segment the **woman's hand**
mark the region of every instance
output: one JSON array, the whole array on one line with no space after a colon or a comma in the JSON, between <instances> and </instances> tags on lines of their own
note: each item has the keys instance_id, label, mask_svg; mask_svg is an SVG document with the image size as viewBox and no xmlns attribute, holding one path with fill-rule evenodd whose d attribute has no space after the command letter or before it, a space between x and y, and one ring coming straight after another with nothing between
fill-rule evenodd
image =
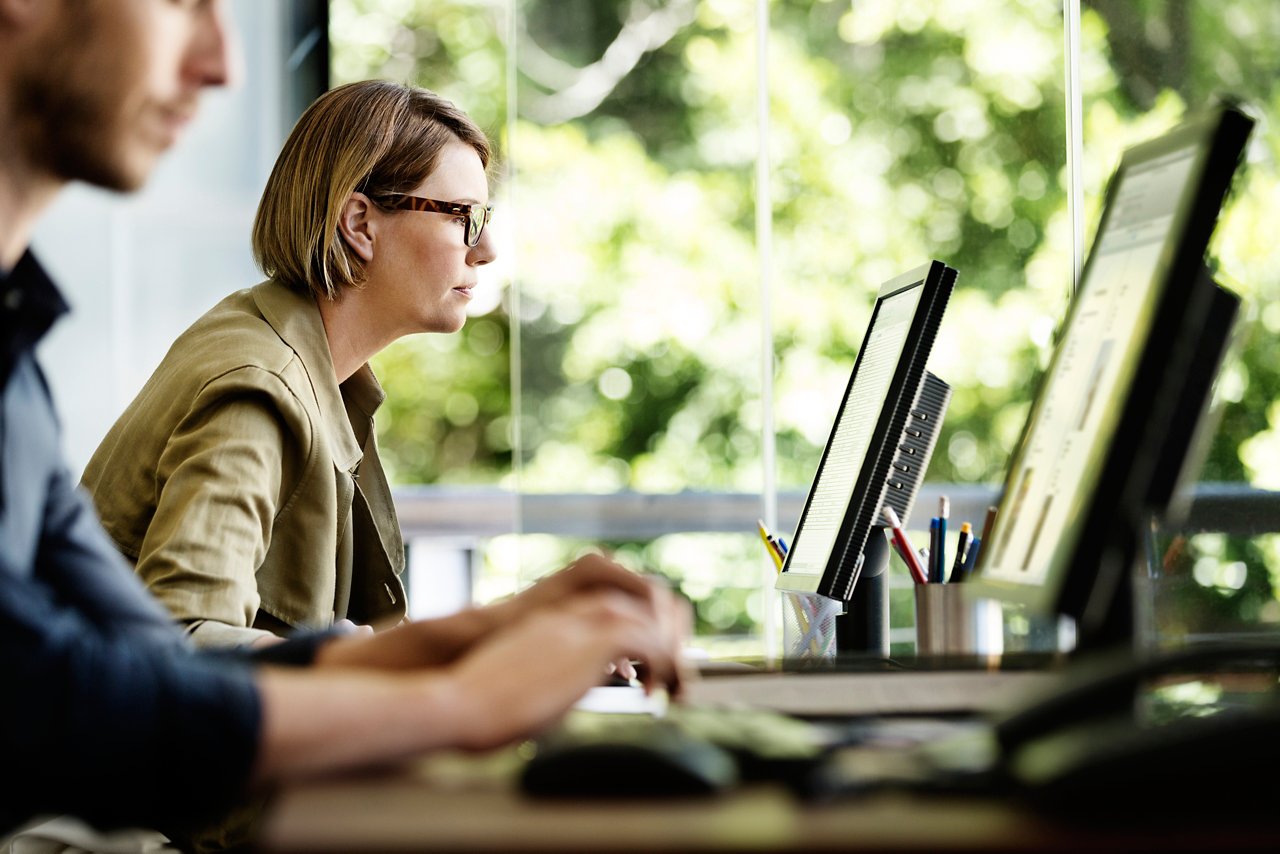
<instances>
[{"instance_id":1,"label":"woman's hand","mask_svg":"<svg viewBox=\"0 0 1280 854\"><path fill-rule=\"evenodd\" d=\"M317 653L317 666L353 666L386 669L404 669L446 666L489 638L546 609L557 608L578 595L596 592L613 592L632 600L635 606L659 627L659 631L681 643L686 639L691 622L685 607L682 616L674 614L682 608L667 586L656 579L641 576L600 555L587 555L560 571L546 577L515 596L492 605L470 609L445 618L406 623L371 637L339 637L328 643ZM603 678L610 663L625 678L634 678L635 670L629 657L622 656L601 666L596 680Z\"/></svg>"},{"instance_id":2,"label":"woman's hand","mask_svg":"<svg viewBox=\"0 0 1280 854\"><path fill-rule=\"evenodd\" d=\"M599 684L601 676L612 661L635 659L644 662L643 681L647 690L663 689L678 697L686 678L681 652L689 615L687 604L667 592L655 595L653 603L613 590L580 592L558 603L538 608L521 621L487 639L449 669L456 683L458 702L464 707L459 747L487 749L533 735L557 721L589 689ZM655 619L654 606L661 615Z\"/></svg>"},{"instance_id":3,"label":"woman's hand","mask_svg":"<svg viewBox=\"0 0 1280 854\"><path fill-rule=\"evenodd\" d=\"M617 590L656 606L657 589L665 589L665 585L654 578L640 575L601 555L589 554L580 558L561 570L545 577L511 598L492 606L518 612L524 612L551 604L556 604L577 593L604 590Z\"/></svg>"},{"instance_id":4,"label":"woman's hand","mask_svg":"<svg viewBox=\"0 0 1280 854\"><path fill-rule=\"evenodd\" d=\"M263 708L262 736L253 779L265 782L401 759L437 749L490 749L534 735L556 722L587 690L596 685L609 662L632 657L646 662L646 686L679 693L684 678L679 646L689 614L687 606L668 592L654 595L659 617L643 599L615 590L583 591L531 611L525 618L491 633L450 666L394 672L375 668L262 668L257 677ZM394 635L394 630L364 641L367 645ZM332 644L360 642L342 637Z\"/></svg>"}]
</instances>

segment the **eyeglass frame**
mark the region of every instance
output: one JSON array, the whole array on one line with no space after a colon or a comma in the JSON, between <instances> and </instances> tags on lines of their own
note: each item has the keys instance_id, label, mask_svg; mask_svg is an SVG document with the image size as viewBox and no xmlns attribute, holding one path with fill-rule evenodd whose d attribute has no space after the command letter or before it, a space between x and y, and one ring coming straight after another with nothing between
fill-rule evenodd
<instances>
[{"instance_id":1,"label":"eyeglass frame","mask_svg":"<svg viewBox=\"0 0 1280 854\"><path fill-rule=\"evenodd\" d=\"M467 224L467 231L464 239L468 248L477 246L485 228L493 216L493 205L470 204L437 200L407 194L393 193L375 197L374 201L381 206L390 210L406 210L420 212L434 212L464 218ZM472 230L476 221L473 212L476 208L485 211L479 225L472 235Z\"/></svg>"}]
</instances>

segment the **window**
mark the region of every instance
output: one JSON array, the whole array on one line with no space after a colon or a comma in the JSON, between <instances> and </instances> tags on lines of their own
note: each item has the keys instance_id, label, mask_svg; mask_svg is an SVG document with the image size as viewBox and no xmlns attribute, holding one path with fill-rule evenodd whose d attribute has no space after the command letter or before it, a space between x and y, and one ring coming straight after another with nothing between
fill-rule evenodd
<instances>
[{"instance_id":1,"label":"window","mask_svg":"<svg viewBox=\"0 0 1280 854\"><path fill-rule=\"evenodd\" d=\"M781 531L793 524L865 326L872 294L883 280L935 256L959 268L961 277L931 364L956 390L928 479L937 484L992 484L1000 479L1070 289L1074 244L1068 180L1063 3L1055 0L419 0L334 0L330 7L334 83L374 76L407 79L450 96L492 133L503 153L494 185L502 253L463 333L399 341L376 363L389 395L379 429L397 483L482 487L474 508L512 514L512 533L486 539L475 595L488 599L559 565L589 543L604 540L625 562L666 573L697 605L699 631L716 651L758 652L772 644L768 569L749 523L729 533L724 518L770 514L776 498ZM1085 220L1095 213L1103 182L1123 145L1163 129L1220 85L1267 105L1275 104L1277 11L1267 2L1144 3L1084 2L1078 44L1083 105ZM1228 370L1222 392L1232 403L1206 473L1217 480L1280 481L1280 407L1267 411L1280 383L1267 335L1259 335ZM1250 283L1254 330L1280 327L1280 311L1263 311L1274 251L1259 229L1276 208L1275 133L1271 130L1215 246L1226 270ZM635 523L635 510L653 522L646 500L672 508L665 524ZM1245 546L1266 552L1280 573L1280 540ZM1274 604L1273 584L1264 571L1255 578L1258 595ZM895 602L895 624L910 623L908 595Z\"/></svg>"}]
</instances>

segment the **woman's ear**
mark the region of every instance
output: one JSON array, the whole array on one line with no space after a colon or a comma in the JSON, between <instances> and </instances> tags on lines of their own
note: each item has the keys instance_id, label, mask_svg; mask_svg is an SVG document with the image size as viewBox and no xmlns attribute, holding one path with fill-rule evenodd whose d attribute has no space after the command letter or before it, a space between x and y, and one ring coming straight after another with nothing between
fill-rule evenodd
<instances>
[{"instance_id":1,"label":"woman's ear","mask_svg":"<svg viewBox=\"0 0 1280 854\"><path fill-rule=\"evenodd\" d=\"M366 263L372 260L374 254L372 218L374 206L366 195L354 191L344 204L338 219L338 229L343 239L355 254Z\"/></svg>"}]
</instances>

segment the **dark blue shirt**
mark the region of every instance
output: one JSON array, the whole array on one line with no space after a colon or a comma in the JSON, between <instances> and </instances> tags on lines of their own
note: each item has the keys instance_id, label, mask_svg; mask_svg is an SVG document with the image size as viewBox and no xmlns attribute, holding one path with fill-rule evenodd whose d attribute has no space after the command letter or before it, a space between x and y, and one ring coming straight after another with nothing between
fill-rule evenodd
<instances>
[{"instance_id":1,"label":"dark blue shirt","mask_svg":"<svg viewBox=\"0 0 1280 854\"><path fill-rule=\"evenodd\" d=\"M30 252L6 275L0 272L0 632L0 762L9 785L0 801L0 835L36 814L71 813L101 825L140 825L161 828L215 816L242 795L256 752L262 708L248 661L234 654L197 654L117 553L96 521L89 502L75 487L61 452L59 429L51 398L32 350L67 305ZM318 639L282 644L269 658L294 664L309 661Z\"/></svg>"}]
</instances>

